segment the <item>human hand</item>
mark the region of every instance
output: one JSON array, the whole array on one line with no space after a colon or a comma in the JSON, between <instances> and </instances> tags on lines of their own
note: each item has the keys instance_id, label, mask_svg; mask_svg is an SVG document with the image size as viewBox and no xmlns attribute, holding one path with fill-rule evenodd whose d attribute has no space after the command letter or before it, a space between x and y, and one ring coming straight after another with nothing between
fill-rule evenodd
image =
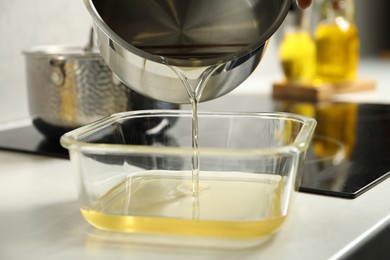
<instances>
[{"instance_id":1,"label":"human hand","mask_svg":"<svg viewBox=\"0 0 390 260\"><path fill-rule=\"evenodd\" d=\"M300 8L304 9L310 6L312 2L312 0L296 0L297 4Z\"/></svg>"}]
</instances>

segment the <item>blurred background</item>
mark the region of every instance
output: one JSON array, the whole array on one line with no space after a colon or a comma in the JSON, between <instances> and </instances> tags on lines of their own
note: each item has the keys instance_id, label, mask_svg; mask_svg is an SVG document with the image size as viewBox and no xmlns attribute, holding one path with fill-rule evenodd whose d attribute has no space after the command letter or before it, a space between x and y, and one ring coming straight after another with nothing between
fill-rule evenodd
<instances>
[{"instance_id":1,"label":"blurred background","mask_svg":"<svg viewBox=\"0 0 390 260\"><path fill-rule=\"evenodd\" d=\"M10 1L0 0L0 91L0 123L28 117L28 109L26 85L24 57L22 51L34 46L45 45L75 45L82 46L87 43L89 31L92 21L86 9L82 0L57 0L53 1L43 0L16 0ZM390 0L355 0L356 8L356 23L360 32L361 48L361 58L377 59L390 58L390 32L388 28L390 21ZM274 76L276 80L280 76L280 64L278 58L278 37L282 30L279 31L270 45L262 62L255 73ZM272 87L267 84L259 83L259 88ZM318 3L314 0L313 10Z\"/></svg>"}]
</instances>

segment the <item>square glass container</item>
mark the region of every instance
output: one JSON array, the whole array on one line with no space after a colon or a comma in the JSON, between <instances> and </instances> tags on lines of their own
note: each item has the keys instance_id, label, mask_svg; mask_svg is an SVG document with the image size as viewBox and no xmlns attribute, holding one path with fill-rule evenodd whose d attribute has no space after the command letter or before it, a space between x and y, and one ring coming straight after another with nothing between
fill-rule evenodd
<instances>
[{"instance_id":1,"label":"square glass container","mask_svg":"<svg viewBox=\"0 0 390 260\"><path fill-rule=\"evenodd\" d=\"M193 178L192 165L195 154L192 148L192 111L174 110L149 110L118 113L67 133L61 137L61 144L68 149L75 171L75 176L82 214L89 223L98 228L108 230L126 232L167 234L240 239L253 239L271 235L282 225L289 211L292 194L297 188L298 178L305 154L316 124L315 120L304 116L285 113L199 113L199 153L200 169L198 178ZM195 183L198 184L198 192L194 192Z\"/></svg>"}]
</instances>

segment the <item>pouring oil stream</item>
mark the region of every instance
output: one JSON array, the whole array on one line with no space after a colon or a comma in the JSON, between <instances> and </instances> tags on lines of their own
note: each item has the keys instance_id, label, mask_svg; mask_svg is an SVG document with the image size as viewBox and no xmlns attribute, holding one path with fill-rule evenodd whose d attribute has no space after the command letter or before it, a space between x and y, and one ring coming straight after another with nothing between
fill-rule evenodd
<instances>
[{"instance_id":1,"label":"pouring oil stream","mask_svg":"<svg viewBox=\"0 0 390 260\"><path fill-rule=\"evenodd\" d=\"M198 114L198 105L205 87L210 78L216 70L222 66L222 64L219 64L210 66L198 68L181 67L173 66L169 66L176 74L180 79L188 94L192 108L192 146L193 150L192 159L192 192L193 202L192 219L197 220L200 216L199 189L200 158L199 145L199 137Z\"/></svg>"}]
</instances>

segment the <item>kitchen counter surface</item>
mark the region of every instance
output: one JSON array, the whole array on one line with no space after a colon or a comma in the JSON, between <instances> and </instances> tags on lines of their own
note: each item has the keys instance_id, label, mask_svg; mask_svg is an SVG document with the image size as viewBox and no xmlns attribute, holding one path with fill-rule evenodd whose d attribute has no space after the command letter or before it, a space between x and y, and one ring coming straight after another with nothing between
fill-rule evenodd
<instances>
[{"instance_id":1,"label":"kitchen counter surface","mask_svg":"<svg viewBox=\"0 0 390 260\"><path fill-rule=\"evenodd\" d=\"M342 259L353 253L357 247L390 224L390 179L385 180L355 199L344 199L296 192L291 213L278 234L259 246L244 248L218 246L210 241L206 243L186 238L170 241L167 237L140 235L126 235L96 230L84 221L79 211L76 191L72 175L73 171L71 163L67 160L14 152L0 151L0 259L225 259ZM363 73L378 79L378 90L371 92L339 96L335 99L361 99L361 101L390 103L390 82L387 74L390 70L389 61L367 61ZM231 95L253 93L257 79L255 74L245 83L249 86L243 90L235 90ZM3 123L2 127L11 127L12 123ZM264 90L266 96L270 91Z\"/></svg>"},{"instance_id":2,"label":"kitchen counter surface","mask_svg":"<svg viewBox=\"0 0 390 260\"><path fill-rule=\"evenodd\" d=\"M85 222L78 209L77 196L73 181L71 164L67 160L0 151L1 172L0 177L0 259L105 259L226 259L277 259L329 259L370 234L377 225L385 225L390 216L390 179L386 180L357 198L352 200L300 193L295 194L292 211L287 221L278 234L271 240L259 247L238 250L213 248L212 243L207 246L192 247L171 245L162 246L151 237L147 238L132 236L123 237L94 229Z\"/></svg>"}]
</instances>

